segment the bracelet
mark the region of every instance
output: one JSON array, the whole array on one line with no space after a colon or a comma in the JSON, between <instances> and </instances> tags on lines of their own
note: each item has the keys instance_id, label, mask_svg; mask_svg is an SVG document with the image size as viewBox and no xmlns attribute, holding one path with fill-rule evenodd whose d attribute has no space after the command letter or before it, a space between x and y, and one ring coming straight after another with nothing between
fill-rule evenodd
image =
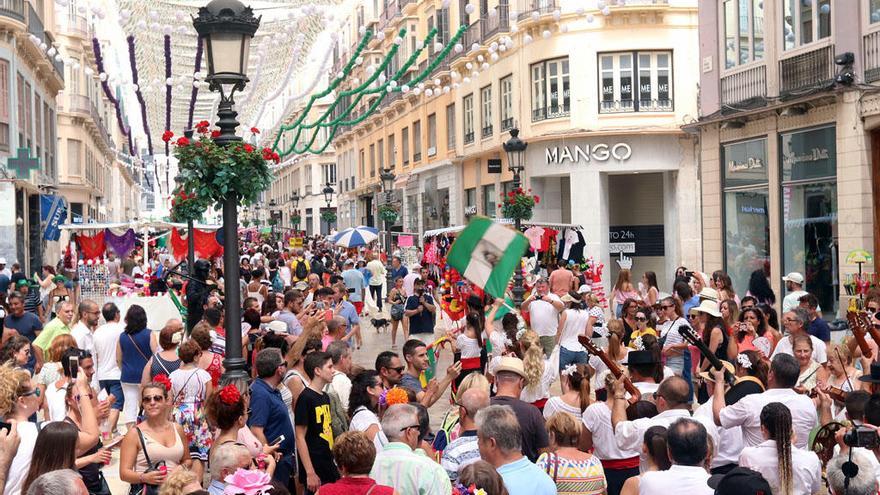
<instances>
[{"instance_id":1,"label":"bracelet","mask_svg":"<svg viewBox=\"0 0 880 495\"><path fill-rule=\"evenodd\" d=\"M626 399L625 395L616 395L615 394L614 399L619 400L626 400Z\"/></svg>"}]
</instances>

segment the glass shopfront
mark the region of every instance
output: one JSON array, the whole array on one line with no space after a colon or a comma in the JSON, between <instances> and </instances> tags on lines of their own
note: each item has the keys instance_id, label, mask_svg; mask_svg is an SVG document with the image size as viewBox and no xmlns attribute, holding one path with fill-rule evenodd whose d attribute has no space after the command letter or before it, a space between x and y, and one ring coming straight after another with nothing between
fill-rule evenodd
<instances>
[{"instance_id":1,"label":"glass shopfront","mask_svg":"<svg viewBox=\"0 0 880 495\"><path fill-rule=\"evenodd\" d=\"M431 230L446 227L450 225L449 218L449 210L450 194L448 188L438 188L438 177L430 177L424 180L424 192L422 197L423 203L423 230Z\"/></svg>"},{"instance_id":2,"label":"glass shopfront","mask_svg":"<svg viewBox=\"0 0 880 495\"><path fill-rule=\"evenodd\" d=\"M761 138L748 141L733 143L724 145L722 150L723 184L725 247L725 269L732 279L733 286L738 294L744 295L752 272L759 269L769 273L770 247L769 198L767 159L767 138Z\"/></svg>"},{"instance_id":3,"label":"glass shopfront","mask_svg":"<svg viewBox=\"0 0 880 495\"><path fill-rule=\"evenodd\" d=\"M806 281L805 290L817 296L824 313L838 310L837 292L839 288L837 236L836 130L831 126L788 133L780 135L781 193L783 273L795 271L802 273Z\"/></svg>"}]
</instances>

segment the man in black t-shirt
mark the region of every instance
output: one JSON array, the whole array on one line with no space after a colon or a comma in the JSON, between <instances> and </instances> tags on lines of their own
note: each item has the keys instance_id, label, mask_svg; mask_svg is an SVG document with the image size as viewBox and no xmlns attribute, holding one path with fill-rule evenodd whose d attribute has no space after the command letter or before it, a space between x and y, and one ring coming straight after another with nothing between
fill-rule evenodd
<instances>
[{"instance_id":1,"label":"man in black t-shirt","mask_svg":"<svg viewBox=\"0 0 880 495\"><path fill-rule=\"evenodd\" d=\"M306 487L305 494L316 493L320 485L337 481L340 476L332 457L333 437L331 422L331 413L329 396L322 390L332 379L334 371L331 356L324 352L314 352L307 355L304 360L304 367L310 382L297 399L295 407L295 431L299 468L299 481Z\"/></svg>"},{"instance_id":2,"label":"man in black t-shirt","mask_svg":"<svg viewBox=\"0 0 880 495\"><path fill-rule=\"evenodd\" d=\"M417 278L414 282L414 294L408 297L405 304L405 314L409 319L409 326L410 334L426 333L433 336L434 330L436 307L433 297L425 290L425 281Z\"/></svg>"}]
</instances>

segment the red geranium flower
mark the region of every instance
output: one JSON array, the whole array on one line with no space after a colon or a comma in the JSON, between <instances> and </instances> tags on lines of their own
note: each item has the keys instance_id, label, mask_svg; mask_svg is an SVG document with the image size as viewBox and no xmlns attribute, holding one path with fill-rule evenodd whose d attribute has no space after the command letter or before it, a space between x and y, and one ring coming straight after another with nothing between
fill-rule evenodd
<instances>
[{"instance_id":1,"label":"red geranium flower","mask_svg":"<svg viewBox=\"0 0 880 495\"><path fill-rule=\"evenodd\" d=\"M244 146L244 150L245 152L250 153L254 151L254 147L251 145L246 143Z\"/></svg>"},{"instance_id":2,"label":"red geranium flower","mask_svg":"<svg viewBox=\"0 0 880 495\"><path fill-rule=\"evenodd\" d=\"M211 132L211 138L218 138L220 135L220 131L218 130L214 130L212 131Z\"/></svg>"},{"instance_id":3,"label":"red geranium flower","mask_svg":"<svg viewBox=\"0 0 880 495\"><path fill-rule=\"evenodd\" d=\"M537 195L535 195L534 198L536 204L538 204L540 201L540 197Z\"/></svg>"},{"instance_id":4,"label":"red geranium flower","mask_svg":"<svg viewBox=\"0 0 880 495\"><path fill-rule=\"evenodd\" d=\"M168 130L167 130L163 133L162 138L162 140L167 143L168 142L172 139L174 135L172 131Z\"/></svg>"},{"instance_id":5,"label":"red geranium flower","mask_svg":"<svg viewBox=\"0 0 880 495\"><path fill-rule=\"evenodd\" d=\"M253 126L250 130L251 133L254 134L259 134L260 132L258 128L254 127Z\"/></svg>"},{"instance_id":6,"label":"red geranium flower","mask_svg":"<svg viewBox=\"0 0 880 495\"><path fill-rule=\"evenodd\" d=\"M196 124L196 131L203 134L207 132L208 128L210 125L208 121L203 120Z\"/></svg>"},{"instance_id":7,"label":"red geranium flower","mask_svg":"<svg viewBox=\"0 0 880 495\"><path fill-rule=\"evenodd\" d=\"M190 140L186 137L185 136L179 138L176 143L177 146L186 146L190 145Z\"/></svg>"},{"instance_id":8,"label":"red geranium flower","mask_svg":"<svg viewBox=\"0 0 880 495\"><path fill-rule=\"evenodd\" d=\"M272 158L275 163L279 163L280 161L280 155L277 153L273 153Z\"/></svg>"}]
</instances>

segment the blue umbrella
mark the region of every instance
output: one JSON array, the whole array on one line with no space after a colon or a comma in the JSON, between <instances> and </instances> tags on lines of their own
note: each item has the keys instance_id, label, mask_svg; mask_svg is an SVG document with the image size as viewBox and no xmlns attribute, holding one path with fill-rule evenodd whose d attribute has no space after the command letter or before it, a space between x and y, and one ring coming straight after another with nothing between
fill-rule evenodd
<instances>
[{"instance_id":1,"label":"blue umbrella","mask_svg":"<svg viewBox=\"0 0 880 495\"><path fill-rule=\"evenodd\" d=\"M349 228L342 231L332 238L333 241L336 245L348 248L362 246L378 239L378 229L372 227L362 226Z\"/></svg>"}]
</instances>

